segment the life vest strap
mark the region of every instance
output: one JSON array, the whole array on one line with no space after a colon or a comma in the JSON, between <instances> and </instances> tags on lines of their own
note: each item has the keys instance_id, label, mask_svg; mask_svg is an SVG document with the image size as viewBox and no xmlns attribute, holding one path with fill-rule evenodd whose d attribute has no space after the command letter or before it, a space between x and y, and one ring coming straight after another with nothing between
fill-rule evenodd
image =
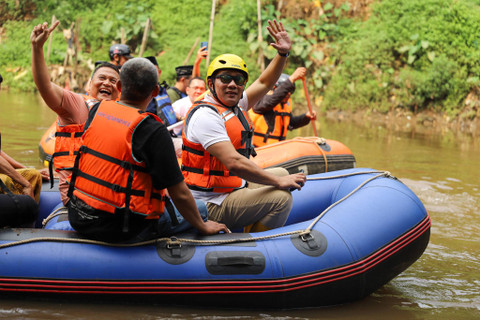
<instances>
[{"instance_id":1,"label":"life vest strap","mask_svg":"<svg viewBox=\"0 0 480 320\"><path fill-rule=\"evenodd\" d=\"M270 135L269 133L264 134L256 132L254 132L254 136L258 136L263 137L267 139L273 139L281 141L286 139L285 137L281 136Z\"/></svg>"},{"instance_id":2,"label":"life vest strap","mask_svg":"<svg viewBox=\"0 0 480 320\"><path fill-rule=\"evenodd\" d=\"M129 191L127 187L123 187L117 184L111 183L88 174L79 170L77 174L77 177L81 177L83 178L110 189L118 193L125 193L125 194ZM130 194L136 196L140 196L140 197L144 196L144 192L145 191L132 189L131 191L130 189Z\"/></svg>"},{"instance_id":3,"label":"life vest strap","mask_svg":"<svg viewBox=\"0 0 480 320\"><path fill-rule=\"evenodd\" d=\"M253 148L251 149L242 148L240 149L235 150L243 156L247 158L249 158L250 155L253 154L254 149Z\"/></svg>"},{"instance_id":4,"label":"life vest strap","mask_svg":"<svg viewBox=\"0 0 480 320\"><path fill-rule=\"evenodd\" d=\"M245 186L236 188L232 187L217 187L207 188L201 187L194 185L187 184L187 187L191 190L195 191L210 192L225 192L219 190L222 189L227 190L227 192L230 192L244 188L246 185Z\"/></svg>"},{"instance_id":5,"label":"life vest strap","mask_svg":"<svg viewBox=\"0 0 480 320\"><path fill-rule=\"evenodd\" d=\"M204 188L193 185L191 185L187 184L187 187L191 190L198 191L209 192L213 192L214 188Z\"/></svg>"},{"instance_id":6,"label":"life vest strap","mask_svg":"<svg viewBox=\"0 0 480 320\"><path fill-rule=\"evenodd\" d=\"M287 112L279 112L274 110L273 112L275 115L276 116L287 117L291 117L291 113Z\"/></svg>"},{"instance_id":7,"label":"life vest strap","mask_svg":"<svg viewBox=\"0 0 480 320\"><path fill-rule=\"evenodd\" d=\"M205 174L205 171L202 169L184 166L182 163L181 170L198 174ZM215 176L236 176L232 174L226 174L226 171L220 170L209 170L209 171L208 175Z\"/></svg>"},{"instance_id":8,"label":"life vest strap","mask_svg":"<svg viewBox=\"0 0 480 320\"><path fill-rule=\"evenodd\" d=\"M146 168L138 166L130 163L107 155L89 148L84 145L80 147L80 151L84 153L88 153L93 155L94 156L113 163L118 165L123 168L127 170L131 170L132 169L136 171L142 172L146 172Z\"/></svg>"},{"instance_id":9,"label":"life vest strap","mask_svg":"<svg viewBox=\"0 0 480 320\"><path fill-rule=\"evenodd\" d=\"M78 138L82 136L83 134L83 130L82 132L57 132L59 131L55 132L55 137L66 137L71 138L73 133L73 137Z\"/></svg>"},{"instance_id":10,"label":"life vest strap","mask_svg":"<svg viewBox=\"0 0 480 320\"><path fill-rule=\"evenodd\" d=\"M204 156L204 152L200 150L195 149L184 145L182 143L182 150L184 150L191 153L202 156Z\"/></svg>"},{"instance_id":11,"label":"life vest strap","mask_svg":"<svg viewBox=\"0 0 480 320\"><path fill-rule=\"evenodd\" d=\"M47 159L49 163L49 168L50 184L50 188L53 188L54 184L53 166L55 157L67 156L71 155L69 151L63 151L61 152L56 152L51 155L52 156L47 157ZM58 169L56 168L57 171L64 170L70 170L73 168L71 167L66 167L64 168L60 168ZM78 153L78 151L74 151L73 154L75 157Z\"/></svg>"},{"instance_id":12,"label":"life vest strap","mask_svg":"<svg viewBox=\"0 0 480 320\"><path fill-rule=\"evenodd\" d=\"M114 184L98 178L85 173L79 170L78 170L76 174L76 177L81 177L85 179L89 180L95 183L110 189L118 193L125 193L127 194L129 190L128 187L123 187L117 184ZM144 197L145 193L144 191L140 190L132 189L129 193L134 196L143 197ZM159 193L152 192L151 197L158 200L165 200L165 198Z\"/></svg>"}]
</instances>

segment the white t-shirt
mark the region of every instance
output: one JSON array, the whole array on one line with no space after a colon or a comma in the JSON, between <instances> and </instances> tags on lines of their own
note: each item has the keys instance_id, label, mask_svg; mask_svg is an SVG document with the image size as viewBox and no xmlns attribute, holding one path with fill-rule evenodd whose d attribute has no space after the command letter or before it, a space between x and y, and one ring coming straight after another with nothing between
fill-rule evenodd
<instances>
[{"instance_id":1,"label":"white t-shirt","mask_svg":"<svg viewBox=\"0 0 480 320\"><path fill-rule=\"evenodd\" d=\"M192 105L192 103L190 99L191 98L187 96L185 97L180 99L176 101L172 104L173 109L177 118L184 118ZM180 136L182 131L182 126L173 129L174 133L178 136Z\"/></svg>"},{"instance_id":2,"label":"white t-shirt","mask_svg":"<svg viewBox=\"0 0 480 320\"><path fill-rule=\"evenodd\" d=\"M178 118L182 117L183 118L185 117L188 111L192 105L192 103L190 99L191 98L187 96L185 97L180 99L176 101L172 104L172 106L177 117Z\"/></svg>"},{"instance_id":3,"label":"white t-shirt","mask_svg":"<svg viewBox=\"0 0 480 320\"><path fill-rule=\"evenodd\" d=\"M205 150L216 143L224 141L231 141L227 133L224 121L218 113L207 107L201 107L195 112L189 120L188 128L185 133L188 140L194 143L200 143ZM192 194L194 198L205 202L209 202L220 205L229 193L223 193L207 192L191 190ZM242 97L237 105L244 110L248 110L248 99L245 93L243 93ZM208 93L203 100L212 103L216 103L215 99Z\"/></svg>"}]
</instances>

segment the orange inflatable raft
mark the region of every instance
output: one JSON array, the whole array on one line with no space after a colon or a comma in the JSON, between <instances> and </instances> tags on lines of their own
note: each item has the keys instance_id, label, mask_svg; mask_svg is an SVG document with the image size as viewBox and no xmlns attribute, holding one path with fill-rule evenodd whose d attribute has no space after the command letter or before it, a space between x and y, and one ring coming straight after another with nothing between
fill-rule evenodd
<instances>
[{"instance_id":1,"label":"orange inflatable raft","mask_svg":"<svg viewBox=\"0 0 480 320\"><path fill-rule=\"evenodd\" d=\"M47 166L52 154L54 153L55 145L56 120L55 120L50 127L46 130L41 139L39 145L39 156L42 161L44 161L44 165Z\"/></svg>"},{"instance_id":2,"label":"orange inflatable raft","mask_svg":"<svg viewBox=\"0 0 480 320\"><path fill-rule=\"evenodd\" d=\"M285 168L291 173L296 173L303 169L306 175L352 168L356 165L355 158L350 149L340 142L333 140L315 137L298 137L256 148L257 156L250 159L262 168L281 167Z\"/></svg>"},{"instance_id":3,"label":"orange inflatable raft","mask_svg":"<svg viewBox=\"0 0 480 320\"><path fill-rule=\"evenodd\" d=\"M296 173L302 170L307 174L313 174L332 171L347 169L355 167L355 158L350 149L340 142L333 140L315 137L298 137L257 148L256 147L257 156L250 159L262 168L279 167L284 167L291 173ZM39 154L41 159L45 161L49 160L54 151L56 123L54 122L47 131L43 135L39 145Z\"/></svg>"}]
</instances>

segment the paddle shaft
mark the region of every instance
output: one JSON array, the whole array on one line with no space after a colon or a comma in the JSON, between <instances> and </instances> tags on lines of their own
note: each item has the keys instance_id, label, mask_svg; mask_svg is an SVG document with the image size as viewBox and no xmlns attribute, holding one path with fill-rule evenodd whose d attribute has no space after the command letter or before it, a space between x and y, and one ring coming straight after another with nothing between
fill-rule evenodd
<instances>
[{"instance_id":1,"label":"paddle shaft","mask_svg":"<svg viewBox=\"0 0 480 320\"><path fill-rule=\"evenodd\" d=\"M307 102L309 111L310 111L310 114L313 114L310 100L306 84L305 78L302 78L303 85ZM311 121L315 137L316 136L318 136L315 124L315 120L311 119Z\"/></svg>"},{"instance_id":2,"label":"paddle shaft","mask_svg":"<svg viewBox=\"0 0 480 320\"><path fill-rule=\"evenodd\" d=\"M169 131L179 127L182 126L184 121L183 120L178 122L177 122L167 127L168 132Z\"/></svg>"}]
</instances>

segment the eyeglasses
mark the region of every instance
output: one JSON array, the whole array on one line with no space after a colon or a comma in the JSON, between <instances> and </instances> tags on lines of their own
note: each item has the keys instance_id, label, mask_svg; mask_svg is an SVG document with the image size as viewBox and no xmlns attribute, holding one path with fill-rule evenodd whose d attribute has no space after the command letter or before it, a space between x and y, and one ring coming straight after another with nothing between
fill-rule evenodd
<instances>
[{"instance_id":1,"label":"eyeglasses","mask_svg":"<svg viewBox=\"0 0 480 320\"><path fill-rule=\"evenodd\" d=\"M206 89L205 87L195 86L193 87L188 87L191 89L195 91L202 91L202 92L206 90Z\"/></svg>"},{"instance_id":2,"label":"eyeglasses","mask_svg":"<svg viewBox=\"0 0 480 320\"><path fill-rule=\"evenodd\" d=\"M242 86L246 84L247 80L243 75L232 76L227 74L222 74L215 77L220 79L222 83L227 84L231 83L232 80L234 80L235 84L239 86Z\"/></svg>"}]
</instances>

